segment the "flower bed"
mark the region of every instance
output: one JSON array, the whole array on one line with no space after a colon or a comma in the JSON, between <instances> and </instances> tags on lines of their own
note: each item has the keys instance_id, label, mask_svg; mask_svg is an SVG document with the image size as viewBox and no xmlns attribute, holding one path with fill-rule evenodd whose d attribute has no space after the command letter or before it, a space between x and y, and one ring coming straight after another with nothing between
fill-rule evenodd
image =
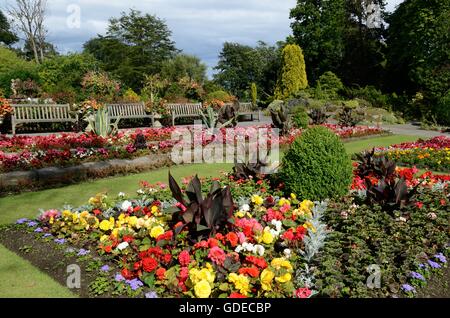
<instances>
[{"instance_id":1,"label":"flower bed","mask_svg":"<svg viewBox=\"0 0 450 318\"><path fill-rule=\"evenodd\" d=\"M66 133L58 135L38 136L18 136L12 137L0 136L0 171L5 172L17 170L27 170L53 166L61 167L70 166L90 161L101 161L109 159L129 159L147 155L158 151L162 152L166 151L172 147L174 143L170 139L173 128L166 128L156 129L151 128L147 129L132 131L123 131L111 138L105 138L92 134L86 134ZM143 149L137 149L135 144L137 135L143 135L148 145Z\"/></svg>"},{"instance_id":2,"label":"flower bed","mask_svg":"<svg viewBox=\"0 0 450 318\"><path fill-rule=\"evenodd\" d=\"M316 233L324 230L319 218L325 207L307 200L299 201L293 196L286 198L276 198L266 192L261 192L248 198L240 197L238 206L232 210L231 222L220 231L194 240L184 222L173 218L168 210L176 208L183 215L192 207L168 199L168 186L163 184L152 186L145 183L138 199L132 200L121 194L116 198L110 198L103 194L91 198L88 205L75 209L44 211L37 220L18 219L15 227L35 234L41 240L51 241L60 246L72 245L70 251L82 259L89 259L89 255L100 255L101 262L95 262L96 279L90 283L90 295L111 295L135 297L227 297L233 298L252 297L309 297L313 292L301 281L295 280L296 271L303 268L302 264L307 264L301 253L312 259L318 247L308 248L308 238L313 239ZM267 182L254 183L250 182L248 187L259 187L261 191ZM185 182L181 189L189 195L190 189ZM203 184L204 188L215 181L210 180Z\"/></svg>"},{"instance_id":3,"label":"flower bed","mask_svg":"<svg viewBox=\"0 0 450 318\"><path fill-rule=\"evenodd\" d=\"M384 148L379 148L375 151L380 155L386 155L391 159L403 164L410 166L411 165L416 165L420 167L427 168L439 171L450 171L450 137L444 136L440 136L427 140L420 139L416 142L403 143Z\"/></svg>"},{"instance_id":4,"label":"flower bed","mask_svg":"<svg viewBox=\"0 0 450 318\"><path fill-rule=\"evenodd\" d=\"M184 178L179 192L173 182L152 184L143 181L134 200L121 193L116 197L98 194L82 207L45 211L35 220L20 219L12 227L14 231L25 232L55 247L84 265L91 274L87 296L166 297L310 297L316 294L329 297L385 297L412 296L431 274L446 266L449 213L449 179L445 176L438 176L428 173L416 177L416 169L396 169L396 178L406 178L410 192L417 187L417 193L409 205L389 213L379 204L368 204L365 199L367 188L360 178L355 178L351 193L340 200L321 203L300 199L293 195L283 195L283 185L268 179L237 180L230 176L202 180L198 187L192 185L193 178ZM225 185L235 202L226 206L231 207L230 221L218 231L202 233L208 225L204 222L198 229L189 225L189 218L196 206L187 203L198 200L194 188L202 189L204 200L209 200L204 196L212 187L221 191ZM372 289L367 286L369 265L382 273L380 287ZM372 176L367 181L378 183Z\"/></svg>"},{"instance_id":5,"label":"flower bed","mask_svg":"<svg viewBox=\"0 0 450 318\"><path fill-rule=\"evenodd\" d=\"M418 288L426 286L426 280L439 273L439 270L447 266L449 234L449 187L450 181L447 177L435 176L429 173L414 178L414 169L398 169L397 173L398 177L407 177L410 191L416 191L413 201L403 209L389 213L379 204L368 204L366 200L366 187L361 185L360 179L356 179L353 186L353 195L340 202L330 203L324 221L332 227L332 231L319 258L320 269L316 276L317 287L326 297L413 297ZM448 297L448 291L435 291L443 297ZM368 288L366 283L371 283L373 288ZM377 274L379 286L376 286ZM370 182L377 182L371 178Z\"/></svg>"},{"instance_id":6,"label":"flower bed","mask_svg":"<svg viewBox=\"0 0 450 318\"><path fill-rule=\"evenodd\" d=\"M129 159L147 155L152 153L168 151L180 141L171 139L172 135L177 130L182 131L187 130L194 135L196 130L191 127L185 128L181 127L177 128L153 128L122 131L116 136L109 138L105 138L91 134L64 133L59 135L35 136L18 136L12 137L0 136L0 172L5 172L21 170L28 170L54 166L59 167L66 167L90 161L101 161L111 159ZM265 125L245 127L237 127L233 129L233 136L226 135L226 129L221 129L222 134L218 135L206 129L201 130L201 142L203 146L212 142L229 143L234 143L238 136L248 136L254 134L254 130L258 128L266 128L270 130L270 126ZM325 125L343 138L356 137L387 133L382 129L362 126L350 128L345 128L334 125ZM300 135L301 130L293 130L289 136L280 138L280 144L289 144ZM137 149L135 144L136 138L140 134L144 135L147 145L144 149ZM272 142L269 137L268 142Z\"/></svg>"}]
</instances>

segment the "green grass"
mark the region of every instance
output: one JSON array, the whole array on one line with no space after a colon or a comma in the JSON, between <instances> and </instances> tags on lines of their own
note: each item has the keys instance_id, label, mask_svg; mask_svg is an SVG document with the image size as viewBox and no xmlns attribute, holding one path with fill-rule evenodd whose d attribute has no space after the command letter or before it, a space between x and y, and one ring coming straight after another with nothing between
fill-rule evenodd
<instances>
[{"instance_id":1,"label":"green grass","mask_svg":"<svg viewBox=\"0 0 450 318\"><path fill-rule=\"evenodd\" d=\"M39 209L59 208L66 204L76 206L86 203L91 196L100 192L107 192L113 194L124 192L131 195L139 188L139 182L144 180L153 183L158 181L167 182L168 168L139 174L102 179L59 188L27 193L0 198L0 224L12 223L17 219L23 217L34 218L37 214ZM0 245L0 297L73 297L74 294L34 267L28 262ZM197 174L204 177L217 175L222 171L231 170L232 164L204 164L202 165L193 165L172 167L171 171L175 178L179 179L182 177ZM418 137L397 135L350 142L345 144L346 149L348 153L355 153L375 146L379 147L402 142L417 140Z\"/></svg>"},{"instance_id":2,"label":"green grass","mask_svg":"<svg viewBox=\"0 0 450 318\"><path fill-rule=\"evenodd\" d=\"M345 147L348 153L351 154L363 151L364 150L370 149L374 147L386 147L395 144L406 142L410 142L418 140L420 138L419 136L397 135L393 135L389 136L379 137L374 138L366 139L345 143Z\"/></svg>"},{"instance_id":3,"label":"green grass","mask_svg":"<svg viewBox=\"0 0 450 318\"><path fill-rule=\"evenodd\" d=\"M7 249L2 245L0 245L0 298L9 297L19 298L24 297L44 297L48 298L67 297L77 297L69 289L65 288L47 275L40 271L30 263Z\"/></svg>"}]
</instances>

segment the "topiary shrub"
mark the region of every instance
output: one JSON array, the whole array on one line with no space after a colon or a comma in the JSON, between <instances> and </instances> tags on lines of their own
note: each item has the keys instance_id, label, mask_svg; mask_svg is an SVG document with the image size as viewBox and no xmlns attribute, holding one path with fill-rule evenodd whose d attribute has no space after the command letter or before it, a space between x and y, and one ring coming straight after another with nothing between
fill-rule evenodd
<instances>
[{"instance_id":1,"label":"topiary shrub","mask_svg":"<svg viewBox=\"0 0 450 318\"><path fill-rule=\"evenodd\" d=\"M320 200L342 196L346 194L352 181L352 163L345 150L343 143L336 134L324 127L314 127L307 130L297 139L294 142L283 158L280 173L280 178L284 181L287 194L293 193L297 195L302 199L316 200Z\"/></svg>"},{"instance_id":2,"label":"topiary shrub","mask_svg":"<svg viewBox=\"0 0 450 318\"><path fill-rule=\"evenodd\" d=\"M292 119L292 121L293 123L296 128L307 128L309 124L309 117L306 111L303 107L299 106L296 106L293 112Z\"/></svg>"}]
</instances>

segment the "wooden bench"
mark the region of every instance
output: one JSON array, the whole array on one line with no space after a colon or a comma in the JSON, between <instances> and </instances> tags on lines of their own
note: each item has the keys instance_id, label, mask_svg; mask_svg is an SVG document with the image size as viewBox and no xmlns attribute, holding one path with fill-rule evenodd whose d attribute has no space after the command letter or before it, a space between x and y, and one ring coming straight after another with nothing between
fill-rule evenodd
<instances>
[{"instance_id":1,"label":"wooden bench","mask_svg":"<svg viewBox=\"0 0 450 318\"><path fill-rule=\"evenodd\" d=\"M16 128L17 124L28 123L58 122L76 122L78 119L71 116L71 112L69 104L59 104L61 105L53 104L12 104L13 112L11 117L12 129L13 136L16 134Z\"/></svg>"},{"instance_id":2,"label":"wooden bench","mask_svg":"<svg viewBox=\"0 0 450 318\"><path fill-rule=\"evenodd\" d=\"M241 116L250 115L251 117L252 122L253 120L253 116L256 115L259 122L261 118L261 111L256 107L254 107L252 103L248 102L246 103L239 103L239 108L238 115Z\"/></svg>"},{"instance_id":3,"label":"wooden bench","mask_svg":"<svg viewBox=\"0 0 450 318\"><path fill-rule=\"evenodd\" d=\"M154 114L147 114L146 107L144 103L118 103L116 104L107 104L108 115L109 119L130 119L151 118L152 127L154 124Z\"/></svg>"},{"instance_id":4,"label":"wooden bench","mask_svg":"<svg viewBox=\"0 0 450 318\"><path fill-rule=\"evenodd\" d=\"M175 126L175 119L178 118L190 118L194 117L197 118L201 118L202 114L203 107L201 103L191 104L193 103L186 103L182 104L167 104L165 105L171 114L172 118L172 125Z\"/></svg>"}]
</instances>

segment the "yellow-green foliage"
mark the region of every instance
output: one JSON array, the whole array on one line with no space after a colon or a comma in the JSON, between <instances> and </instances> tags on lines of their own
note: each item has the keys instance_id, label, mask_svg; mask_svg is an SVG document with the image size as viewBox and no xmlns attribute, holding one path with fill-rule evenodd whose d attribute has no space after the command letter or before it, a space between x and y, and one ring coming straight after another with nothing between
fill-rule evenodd
<instances>
[{"instance_id":1,"label":"yellow-green foliage","mask_svg":"<svg viewBox=\"0 0 450 318\"><path fill-rule=\"evenodd\" d=\"M124 101L131 103L137 103L141 100L140 99L139 95L130 88L126 90L123 96Z\"/></svg>"},{"instance_id":2,"label":"yellow-green foliage","mask_svg":"<svg viewBox=\"0 0 450 318\"><path fill-rule=\"evenodd\" d=\"M257 101L257 88L256 83L252 83L251 86L251 94L252 104L255 105L256 105Z\"/></svg>"},{"instance_id":3,"label":"yellow-green foliage","mask_svg":"<svg viewBox=\"0 0 450 318\"><path fill-rule=\"evenodd\" d=\"M300 90L305 89L308 85L305 62L302 50L298 45L293 44L289 45L286 45L282 53L282 60L283 66L279 77L277 83L275 91L275 98L284 100Z\"/></svg>"}]
</instances>

